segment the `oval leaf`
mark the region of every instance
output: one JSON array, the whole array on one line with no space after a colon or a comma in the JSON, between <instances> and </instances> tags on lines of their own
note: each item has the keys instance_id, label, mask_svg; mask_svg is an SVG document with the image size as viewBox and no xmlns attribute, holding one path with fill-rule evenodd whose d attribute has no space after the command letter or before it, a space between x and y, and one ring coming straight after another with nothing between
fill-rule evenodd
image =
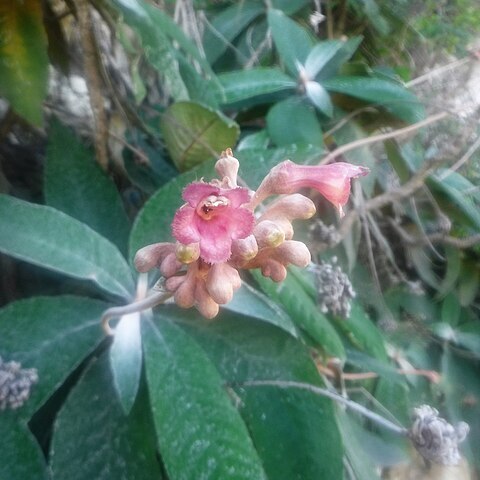
<instances>
[{"instance_id":1,"label":"oval leaf","mask_svg":"<svg viewBox=\"0 0 480 480\"><path fill-rule=\"evenodd\" d=\"M41 3L36 0L24 0L22 1L4 1L0 3L0 96L4 96L18 113L33 124L38 125L42 124L42 104L47 92L48 69L47 38L43 25L43 15Z\"/></svg>"},{"instance_id":2,"label":"oval leaf","mask_svg":"<svg viewBox=\"0 0 480 480\"><path fill-rule=\"evenodd\" d=\"M37 368L39 382L33 386L29 400L19 411L20 416L27 418L40 407L68 376L99 343L105 337L99 324L102 313L109 305L101 301L71 296L58 296L56 297L36 297L11 303L0 311L0 356L6 361L16 361L21 363L23 368Z\"/></svg>"},{"instance_id":3,"label":"oval leaf","mask_svg":"<svg viewBox=\"0 0 480 480\"><path fill-rule=\"evenodd\" d=\"M108 358L105 354L91 366L70 394L55 423L51 451L51 468L53 480L75 480L152 479L161 480L163 477L157 457L155 435L150 414L146 389L142 391L129 416L125 415L115 396L111 374L108 363Z\"/></svg>"},{"instance_id":4,"label":"oval leaf","mask_svg":"<svg viewBox=\"0 0 480 480\"><path fill-rule=\"evenodd\" d=\"M281 10L270 9L268 13L268 22L276 48L281 59L290 73L296 77L298 74L298 64L304 64L307 57L313 45L313 42L308 32L298 24L287 16Z\"/></svg>"},{"instance_id":5,"label":"oval leaf","mask_svg":"<svg viewBox=\"0 0 480 480\"><path fill-rule=\"evenodd\" d=\"M319 111L330 118L333 114L333 106L331 102L330 97L328 93L319 83L312 81L308 81L305 86L307 96L311 101L319 110Z\"/></svg>"},{"instance_id":6,"label":"oval leaf","mask_svg":"<svg viewBox=\"0 0 480 480\"><path fill-rule=\"evenodd\" d=\"M245 101L251 101L253 99L279 92L286 92L293 91L296 87L296 81L276 68L254 68L252 69L225 73L219 76L219 81L223 89L224 99L219 101L224 104L233 104Z\"/></svg>"},{"instance_id":7,"label":"oval leaf","mask_svg":"<svg viewBox=\"0 0 480 480\"><path fill-rule=\"evenodd\" d=\"M314 111L313 106L304 104L298 97L293 97L276 104L270 109L267 115L267 129L270 136L275 143L280 146L292 144L307 144L323 146L323 136L321 128Z\"/></svg>"},{"instance_id":8,"label":"oval leaf","mask_svg":"<svg viewBox=\"0 0 480 480\"><path fill-rule=\"evenodd\" d=\"M84 224L53 208L29 203L6 195L0 195L0 218L8 219L8 228L0 228L0 251L17 258L79 279L90 280L111 294L129 298L134 286L131 272L126 261L114 245Z\"/></svg>"},{"instance_id":9,"label":"oval leaf","mask_svg":"<svg viewBox=\"0 0 480 480\"><path fill-rule=\"evenodd\" d=\"M54 121L51 126L45 171L45 198L48 205L62 211L86 224L111 241L124 253L126 253L128 233L130 228L128 218L123 208L122 201L114 184L106 175L95 161L93 151L84 146L69 128L64 127L60 122Z\"/></svg>"},{"instance_id":10,"label":"oval leaf","mask_svg":"<svg viewBox=\"0 0 480 480\"><path fill-rule=\"evenodd\" d=\"M170 478L181 479L210 478L262 479L266 478L246 428L227 395L220 376L205 354L195 341L165 318L160 318L158 322L148 321L143 324L146 370L153 415L162 456Z\"/></svg>"},{"instance_id":11,"label":"oval leaf","mask_svg":"<svg viewBox=\"0 0 480 480\"><path fill-rule=\"evenodd\" d=\"M176 166L182 171L188 170L210 158L219 156L222 150L232 146L236 143L240 132L237 124L219 112L205 107L200 104L192 102L177 102L170 106L162 115L161 128L163 136L170 154Z\"/></svg>"},{"instance_id":12,"label":"oval leaf","mask_svg":"<svg viewBox=\"0 0 480 480\"><path fill-rule=\"evenodd\" d=\"M386 110L397 117L407 122L413 123L422 120L425 115L424 109L417 97L400 84L379 78L369 77L339 76L323 81L322 84L327 90L348 95L381 106Z\"/></svg>"}]
</instances>

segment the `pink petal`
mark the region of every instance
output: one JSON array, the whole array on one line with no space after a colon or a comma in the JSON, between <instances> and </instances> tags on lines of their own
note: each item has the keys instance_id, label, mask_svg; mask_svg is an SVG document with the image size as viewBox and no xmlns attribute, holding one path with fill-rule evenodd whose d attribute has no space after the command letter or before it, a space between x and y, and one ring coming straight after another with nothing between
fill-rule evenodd
<instances>
[{"instance_id":1,"label":"pink petal","mask_svg":"<svg viewBox=\"0 0 480 480\"><path fill-rule=\"evenodd\" d=\"M172 234L180 243L185 244L195 243L200 241L200 235L196 227L195 219L197 215L195 209L188 205L183 205L175 214L172 224Z\"/></svg>"},{"instance_id":2,"label":"pink petal","mask_svg":"<svg viewBox=\"0 0 480 480\"><path fill-rule=\"evenodd\" d=\"M234 189L221 189L220 194L226 197L230 202L230 207L236 208L250 201L250 193L248 189L242 187L238 187Z\"/></svg>"},{"instance_id":3,"label":"pink petal","mask_svg":"<svg viewBox=\"0 0 480 480\"><path fill-rule=\"evenodd\" d=\"M203 182L193 182L185 187L182 193L182 197L191 207L196 208L199 203L204 199L210 195L219 195L220 189L219 187Z\"/></svg>"}]
</instances>

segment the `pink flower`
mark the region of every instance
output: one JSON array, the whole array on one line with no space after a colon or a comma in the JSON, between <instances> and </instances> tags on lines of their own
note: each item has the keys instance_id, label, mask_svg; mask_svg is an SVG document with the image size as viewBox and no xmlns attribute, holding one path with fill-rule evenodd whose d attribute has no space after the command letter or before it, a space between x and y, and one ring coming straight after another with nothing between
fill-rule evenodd
<instances>
[{"instance_id":1,"label":"pink flower","mask_svg":"<svg viewBox=\"0 0 480 480\"><path fill-rule=\"evenodd\" d=\"M180 208L176 213L172 223L172 234L181 243L185 245L198 243L200 248L200 256L203 261L212 264L226 262L232 255L232 241L245 238L252 233L255 221L253 213L242 206L250 202L250 193L248 189L242 187L232 188L223 188L213 183L195 182L190 184L184 189L182 197L187 203Z\"/></svg>"},{"instance_id":2,"label":"pink flower","mask_svg":"<svg viewBox=\"0 0 480 480\"><path fill-rule=\"evenodd\" d=\"M274 194L290 194L296 192L300 189L306 187L315 189L319 192L342 213L342 206L346 204L349 199L351 178L354 178L365 175L369 172L368 168L349 164L343 162L339 162L326 165L310 166L298 165L288 160L286 160L273 168L265 178L255 194L254 205L256 205L267 197Z\"/></svg>"}]
</instances>

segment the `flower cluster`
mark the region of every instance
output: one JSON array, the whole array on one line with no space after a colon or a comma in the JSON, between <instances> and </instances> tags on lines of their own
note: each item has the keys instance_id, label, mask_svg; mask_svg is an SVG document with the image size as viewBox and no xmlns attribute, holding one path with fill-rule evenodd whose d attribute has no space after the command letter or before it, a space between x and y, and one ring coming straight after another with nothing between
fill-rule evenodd
<instances>
[{"instance_id":1,"label":"flower cluster","mask_svg":"<svg viewBox=\"0 0 480 480\"><path fill-rule=\"evenodd\" d=\"M233 155L231 149L227 149L217 162L215 168L219 178L209 182L201 181L187 185L182 196L185 203L176 213L172 223L172 233L177 242L148 245L137 252L135 259L136 268L142 273L158 266L163 277L166 290L172 293L177 304L185 308L195 306L204 317L212 318L219 312L219 305L228 303L241 285L239 270L259 268L263 275L277 282L284 280L287 273L286 267L291 264L301 267L307 266L311 260L310 252L304 243L293 240L293 220L311 218L315 213L315 205L310 199L298 193L299 189L307 187L316 189L341 212L348 199L351 179L368 173L367 169L345 163L338 163L322 166L301 166L287 160L272 169L255 192L237 184L239 162ZM264 201L273 195L279 196L265 205Z\"/></svg>"},{"instance_id":2,"label":"flower cluster","mask_svg":"<svg viewBox=\"0 0 480 480\"><path fill-rule=\"evenodd\" d=\"M31 388L33 384L37 383L38 379L37 369L22 369L20 363L16 362L3 362L0 356L0 411L7 409L16 409L23 405L29 397Z\"/></svg>"},{"instance_id":3,"label":"flower cluster","mask_svg":"<svg viewBox=\"0 0 480 480\"><path fill-rule=\"evenodd\" d=\"M454 426L450 424L444 419L439 416L439 412L434 408L427 405L423 405L414 409L413 416L413 423L409 431L409 436L418 451L426 460L443 465L457 465L461 459L458 447L459 443L464 441L469 431L469 427L467 423L461 422Z\"/></svg>"}]
</instances>

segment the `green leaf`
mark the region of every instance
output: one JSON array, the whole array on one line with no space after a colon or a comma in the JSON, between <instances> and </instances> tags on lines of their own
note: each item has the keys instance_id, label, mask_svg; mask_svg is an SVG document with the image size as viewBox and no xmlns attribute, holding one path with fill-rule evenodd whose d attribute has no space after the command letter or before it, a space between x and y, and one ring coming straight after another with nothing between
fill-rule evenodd
<instances>
[{"instance_id":1,"label":"green leaf","mask_svg":"<svg viewBox=\"0 0 480 480\"><path fill-rule=\"evenodd\" d=\"M122 253L126 253L129 228L129 222L120 197L113 182L102 170L96 162L93 151L83 145L70 129L65 127L59 121L55 121L50 125L49 144L47 149L45 173L45 198L48 205L64 212L89 226L108 239L118 247Z\"/></svg>"},{"instance_id":2,"label":"green leaf","mask_svg":"<svg viewBox=\"0 0 480 480\"><path fill-rule=\"evenodd\" d=\"M163 479L161 468L158 461L155 438L146 390L142 391L130 414L126 416L117 400L108 363L108 357L104 355L92 364L70 394L55 423L51 451L51 468L53 480L86 480L93 479L100 480L123 479Z\"/></svg>"},{"instance_id":3,"label":"green leaf","mask_svg":"<svg viewBox=\"0 0 480 480\"><path fill-rule=\"evenodd\" d=\"M445 204L445 210L451 218L459 219L460 222L465 223L478 231L480 228L480 209L479 211L480 200L474 193L476 188L473 184L460 175L455 172L444 176L444 169L437 174L430 176L427 180L427 184L434 194L435 198L440 204L443 209Z\"/></svg>"},{"instance_id":4,"label":"green leaf","mask_svg":"<svg viewBox=\"0 0 480 480\"><path fill-rule=\"evenodd\" d=\"M461 306L458 299L457 295L453 292L447 294L442 302L441 313L441 321L448 325L453 326L457 325L460 317L461 311Z\"/></svg>"},{"instance_id":5,"label":"green leaf","mask_svg":"<svg viewBox=\"0 0 480 480\"><path fill-rule=\"evenodd\" d=\"M349 319L339 321L337 326L347 333L348 337L354 345L377 359L387 363L388 358L385 346L385 341L381 333L374 323L370 319L366 313L358 302L353 302Z\"/></svg>"},{"instance_id":6,"label":"green leaf","mask_svg":"<svg viewBox=\"0 0 480 480\"><path fill-rule=\"evenodd\" d=\"M271 279L263 277L261 272L255 270L251 272L253 276L264 292L273 300L281 304L294 323L308 333L318 347L325 351L327 355L339 358L345 360L345 353L343 345L336 331L311 298L300 285L298 281L292 275L288 275L285 281L278 284L274 283Z\"/></svg>"},{"instance_id":7,"label":"green leaf","mask_svg":"<svg viewBox=\"0 0 480 480\"><path fill-rule=\"evenodd\" d=\"M281 10L271 9L268 12L268 22L275 45L279 55L288 70L294 77L298 77L298 64L303 65L313 45L312 39L308 32L295 22L285 15Z\"/></svg>"},{"instance_id":8,"label":"green leaf","mask_svg":"<svg viewBox=\"0 0 480 480\"><path fill-rule=\"evenodd\" d=\"M2 459L0 463L0 478L7 480L46 480L50 477L48 476L45 461L39 446L27 426L20 423L12 416L8 416L5 412L1 412L2 417L0 423L0 449L2 452Z\"/></svg>"},{"instance_id":9,"label":"green leaf","mask_svg":"<svg viewBox=\"0 0 480 480\"><path fill-rule=\"evenodd\" d=\"M224 9L209 22L205 26L205 32L203 38L203 43L207 60L212 64L228 49L234 39L257 17L264 11L264 5L256 1L247 0L234 4L229 7Z\"/></svg>"},{"instance_id":10,"label":"green leaf","mask_svg":"<svg viewBox=\"0 0 480 480\"><path fill-rule=\"evenodd\" d=\"M167 32L171 34L173 29L177 34L180 30L176 25L172 29L171 21L160 9L146 3L141 0L113 0L113 4L123 15L124 20L137 34L141 40L145 57L153 67L163 76L166 88L175 100L185 100L189 98L187 90L179 71L178 63L175 57L176 52L171 41L167 36ZM183 33L179 33L179 38L184 37ZM158 28L161 24L162 28Z\"/></svg>"},{"instance_id":11,"label":"green leaf","mask_svg":"<svg viewBox=\"0 0 480 480\"><path fill-rule=\"evenodd\" d=\"M234 145L240 133L238 125L219 112L194 102L178 102L171 105L162 115L161 126L162 133L168 149L175 164L180 171L185 171L210 158L219 156L220 152Z\"/></svg>"},{"instance_id":12,"label":"green leaf","mask_svg":"<svg viewBox=\"0 0 480 480\"><path fill-rule=\"evenodd\" d=\"M267 149L269 142L269 138L268 133L266 129L262 129L257 132L249 134L242 138L239 142L237 146L237 151L241 150L256 149Z\"/></svg>"},{"instance_id":13,"label":"green leaf","mask_svg":"<svg viewBox=\"0 0 480 480\"><path fill-rule=\"evenodd\" d=\"M330 118L333 114L333 106L331 102L330 97L328 93L319 83L312 81L308 81L305 86L307 96L311 101L319 110L319 111Z\"/></svg>"},{"instance_id":14,"label":"green leaf","mask_svg":"<svg viewBox=\"0 0 480 480\"><path fill-rule=\"evenodd\" d=\"M324 399L309 392L293 389L284 389L273 387L244 387L237 390L242 402L241 412L245 419L263 462L268 478L279 480L290 480L296 478L304 480L337 480L342 477L343 471L342 457L343 445L334 420L331 416L331 407ZM324 410L327 406L328 413Z\"/></svg>"},{"instance_id":15,"label":"green leaf","mask_svg":"<svg viewBox=\"0 0 480 480\"><path fill-rule=\"evenodd\" d=\"M228 309L227 310L262 320L272 324L284 330L297 338L297 331L289 316L281 309L279 305L272 301L266 296L248 284L243 282L241 288L235 292L232 300L222 308Z\"/></svg>"},{"instance_id":16,"label":"green leaf","mask_svg":"<svg viewBox=\"0 0 480 480\"><path fill-rule=\"evenodd\" d=\"M0 310L0 355L4 361L19 361L23 368L37 368L39 380L32 388L30 398L18 412L22 417L27 418L46 401L67 377L100 342L104 336L100 326L100 319L103 312L109 305L101 301L71 296L59 296L55 297L36 297L12 303Z\"/></svg>"},{"instance_id":17,"label":"green leaf","mask_svg":"<svg viewBox=\"0 0 480 480\"><path fill-rule=\"evenodd\" d=\"M337 423L340 430L345 448L346 458L348 461L358 480L379 480L380 477L377 474L375 470L375 466L370 458L366 455L362 444L362 440L359 437L360 429L353 420L349 418L348 413L337 408L336 413Z\"/></svg>"},{"instance_id":18,"label":"green leaf","mask_svg":"<svg viewBox=\"0 0 480 480\"><path fill-rule=\"evenodd\" d=\"M276 68L259 67L246 70L230 72L219 75L218 79L223 89L224 99L217 99L222 103L227 105L250 100L279 92L292 92L296 87L296 81Z\"/></svg>"},{"instance_id":19,"label":"green leaf","mask_svg":"<svg viewBox=\"0 0 480 480\"><path fill-rule=\"evenodd\" d=\"M218 322L203 321L192 311L177 312L170 307L164 315L174 316L181 321L181 326L196 339L215 364L228 385L233 385L238 396L240 412L246 421L258 452L261 457L269 478L280 480L319 478L336 480L341 477L343 449L334 417L333 405L330 400L298 390L259 386L243 386L244 382L266 380L295 381L313 385L323 386L316 367L307 348L300 342L285 332L269 324L226 312L222 312Z\"/></svg>"},{"instance_id":20,"label":"green leaf","mask_svg":"<svg viewBox=\"0 0 480 480\"><path fill-rule=\"evenodd\" d=\"M329 40L321 42L314 47L307 56L305 63L305 68L307 76L310 80L325 80L336 74L342 65L349 60L358 47L362 40L362 37L354 37L346 41L336 40Z\"/></svg>"},{"instance_id":21,"label":"green leaf","mask_svg":"<svg viewBox=\"0 0 480 480\"><path fill-rule=\"evenodd\" d=\"M122 255L114 245L84 224L53 208L29 203L9 196L0 195L0 218L8 219L9 228L0 229L0 251L17 258L79 279L90 280L112 294L129 298L134 287L131 271Z\"/></svg>"},{"instance_id":22,"label":"green leaf","mask_svg":"<svg viewBox=\"0 0 480 480\"><path fill-rule=\"evenodd\" d=\"M218 372L195 341L162 316L156 322L148 321L143 324L145 328L143 338L145 350L146 370L153 415L162 456L170 478L181 479L206 478L220 478L257 479L265 478L262 466L251 441L246 428L227 395Z\"/></svg>"},{"instance_id":23,"label":"green leaf","mask_svg":"<svg viewBox=\"0 0 480 480\"><path fill-rule=\"evenodd\" d=\"M321 128L313 108L305 103L297 97L293 97L275 104L269 111L266 118L268 132L273 141L280 146L292 144L309 144L323 147L323 136Z\"/></svg>"},{"instance_id":24,"label":"green leaf","mask_svg":"<svg viewBox=\"0 0 480 480\"><path fill-rule=\"evenodd\" d=\"M310 2L307 0L272 0L271 3L273 8L283 11L286 15L291 15L295 13Z\"/></svg>"},{"instance_id":25,"label":"green leaf","mask_svg":"<svg viewBox=\"0 0 480 480\"><path fill-rule=\"evenodd\" d=\"M469 306L475 299L479 289L480 279L480 271L479 266L470 260L463 260L461 274L459 281L459 286L458 288L460 304L464 307Z\"/></svg>"},{"instance_id":26,"label":"green leaf","mask_svg":"<svg viewBox=\"0 0 480 480\"><path fill-rule=\"evenodd\" d=\"M386 80L373 77L338 76L324 81L321 83L327 90L348 95L380 106L395 116L407 122L413 123L422 120L425 115L424 109L417 97L410 92L403 86L397 83Z\"/></svg>"},{"instance_id":27,"label":"green leaf","mask_svg":"<svg viewBox=\"0 0 480 480\"><path fill-rule=\"evenodd\" d=\"M43 15L41 3L36 0L12 1L0 2L0 96L5 97L16 111L27 120L33 124L38 126L42 124L42 104L47 92L48 73L47 38L43 25Z\"/></svg>"},{"instance_id":28,"label":"green leaf","mask_svg":"<svg viewBox=\"0 0 480 480\"><path fill-rule=\"evenodd\" d=\"M393 138L384 142L385 151L388 159L391 165L392 166L401 182L401 183L405 183L409 179L411 175L409 164L402 151L398 143Z\"/></svg>"},{"instance_id":29,"label":"green leaf","mask_svg":"<svg viewBox=\"0 0 480 480\"><path fill-rule=\"evenodd\" d=\"M134 403L138 390L140 380L142 365L142 350L140 328L141 314L137 312L122 317L115 328L115 332L113 342L110 351L110 360L115 388L124 412L128 415Z\"/></svg>"}]
</instances>

